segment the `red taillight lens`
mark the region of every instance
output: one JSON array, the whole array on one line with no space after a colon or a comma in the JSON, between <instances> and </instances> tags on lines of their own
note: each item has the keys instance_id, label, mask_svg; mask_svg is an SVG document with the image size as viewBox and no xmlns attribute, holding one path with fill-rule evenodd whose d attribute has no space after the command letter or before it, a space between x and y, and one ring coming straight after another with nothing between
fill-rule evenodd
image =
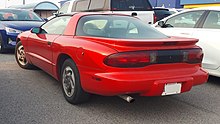
<instances>
[{"instance_id":1,"label":"red taillight lens","mask_svg":"<svg viewBox=\"0 0 220 124\"><path fill-rule=\"evenodd\" d=\"M143 67L152 63L155 63L156 61L156 57L157 59L156 54L157 56L156 52L140 51L142 52L128 52L113 54L105 58L104 63L109 66L116 67L128 68L131 67Z\"/></svg>"},{"instance_id":2,"label":"red taillight lens","mask_svg":"<svg viewBox=\"0 0 220 124\"><path fill-rule=\"evenodd\" d=\"M202 49L191 49L189 50L184 50L183 53L183 61L189 63L201 63L203 58L203 54Z\"/></svg>"},{"instance_id":3,"label":"red taillight lens","mask_svg":"<svg viewBox=\"0 0 220 124\"><path fill-rule=\"evenodd\" d=\"M201 49L200 48L196 48L196 49L175 50L167 50L149 51L144 51L130 52L126 52L118 53L110 55L105 58L104 63L105 64L109 66L115 67L126 68L139 67L143 67L152 64L158 64L177 63L188 63L192 64L197 63L201 63L203 58L203 53Z\"/></svg>"},{"instance_id":4,"label":"red taillight lens","mask_svg":"<svg viewBox=\"0 0 220 124\"><path fill-rule=\"evenodd\" d=\"M158 22L157 21L157 17L154 13L153 17L154 15L154 23Z\"/></svg>"}]
</instances>

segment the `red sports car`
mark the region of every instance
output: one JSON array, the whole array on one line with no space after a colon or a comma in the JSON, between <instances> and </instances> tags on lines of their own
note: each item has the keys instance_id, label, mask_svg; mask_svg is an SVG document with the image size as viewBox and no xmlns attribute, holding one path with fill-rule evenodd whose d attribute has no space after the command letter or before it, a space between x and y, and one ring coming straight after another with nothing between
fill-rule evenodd
<instances>
[{"instance_id":1,"label":"red sports car","mask_svg":"<svg viewBox=\"0 0 220 124\"><path fill-rule=\"evenodd\" d=\"M39 28L34 28L30 31L24 32L19 35L17 39L16 52L15 56L19 67L27 69L36 66L47 72L62 83L63 91L65 97L67 101L73 104L77 104L83 102L89 98L90 94L96 94L108 96L112 96L117 95L125 99L130 103L133 99L127 94L139 94L143 96L159 96L177 94L188 91L194 86L207 82L208 74L201 67L201 63L203 56L202 49L195 45L198 40L196 39L169 37L159 32L135 18L130 16L105 13L73 13L75 14L63 15L55 18L44 24Z\"/></svg>"}]
</instances>

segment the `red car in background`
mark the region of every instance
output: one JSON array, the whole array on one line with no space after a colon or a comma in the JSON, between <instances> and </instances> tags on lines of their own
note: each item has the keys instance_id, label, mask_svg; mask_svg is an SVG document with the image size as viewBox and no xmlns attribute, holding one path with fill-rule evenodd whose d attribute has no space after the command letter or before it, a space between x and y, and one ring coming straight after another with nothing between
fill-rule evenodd
<instances>
[{"instance_id":1,"label":"red car in background","mask_svg":"<svg viewBox=\"0 0 220 124\"><path fill-rule=\"evenodd\" d=\"M118 95L130 102L134 99L127 94L139 94L143 96L159 96L177 94L189 91L193 86L205 83L209 75L201 67L201 63L203 56L202 49L195 45L198 40L196 39L169 37L148 26L136 18L125 15L110 14L104 13L76 13L69 15L62 15L51 20L43 25L39 28L34 28L30 31L24 32L19 35L17 39L16 52L15 56L19 67L27 69L36 66L47 72L62 83L63 91L65 97L67 101L73 104L78 104L87 100L91 94L97 94L107 96L111 96Z\"/></svg>"}]
</instances>

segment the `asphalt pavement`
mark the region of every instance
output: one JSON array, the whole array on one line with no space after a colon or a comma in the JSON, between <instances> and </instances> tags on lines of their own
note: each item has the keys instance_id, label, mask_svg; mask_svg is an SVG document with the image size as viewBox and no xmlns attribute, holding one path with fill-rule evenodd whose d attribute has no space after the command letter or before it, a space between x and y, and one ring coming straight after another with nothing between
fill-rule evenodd
<instances>
[{"instance_id":1,"label":"asphalt pavement","mask_svg":"<svg viewBox=\"0 0 220 124\"><path fill-rule=\"evenodd\" d=\"M208 83L194 87L190 92L184 93L179 95L160 97L147 97L133 96L136 100L135 102L130 104L117 97L107 97L94 95L87 103L75 106L68 103L63 96L60 84L48 74L39 69L35 70L25 70L20 68L15 61L13 53L8 54L0 54L0 124L220 124L220 78L214 77L210 77Z\"/></svg>"}]
</instances>

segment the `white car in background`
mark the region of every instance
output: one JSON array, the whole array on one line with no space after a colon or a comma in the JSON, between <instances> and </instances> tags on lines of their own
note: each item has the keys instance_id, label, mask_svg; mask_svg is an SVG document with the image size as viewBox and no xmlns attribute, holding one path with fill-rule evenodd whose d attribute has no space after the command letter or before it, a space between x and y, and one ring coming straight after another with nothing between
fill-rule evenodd
<instances>
[{"instance_id":1,"label":"white car in background","mask_svg":"<svg viewBox=\"0 0 220 124\"><path fill-rule=\"evenodd\" d=\"M141 20L146 23L149 24L154 24L156 20L154 14L154 12L150 3L149 0L71 0L73 1L68 1L63 4L63 5L54 16L49 17L48 20L60 14L63 14L75 12L105 12L114 13L131 15L136 16Z\"/></svg>"},{"instance_id":2,"label":"white car in background","mask_svg":"<svg viewBox=\"0 0 220 124\"><path fill-rule=\"evenodd\" d=\"M50 20L55 17L61 14L72 13L73 12L74 2L76 0L71 0L73 1L69 1L65 2L57 12L58 13L53 13L55 14L47 18L49 20Z\"/></svg>"},{"instance_id":3,"label":"white car in background","mask_svg":"<svg viewBox=\"0 0 220 124\"><path fill-rule=\"evenodd\" d=\"M195 38L199 39L198 45L203 48L204 56L202 66L208 71L210 75L220 77L220 7L210 7L208 8L201 8L186 10L172 15L154 24L154 27L163 33L170 36L177 36Z\"/></svg>"},{"instance_id":4,"label":"white car in background","mask_svg":"<svg viewBox=\"0 0 220 124\"><path fill-rule=\"evenodd\" d=\"M187 9L181 8L176 9L178 8L166 8L171 12L169 13L174 14L180 12L184 10L185 10Z\"/></svg>"}]
</instances>

